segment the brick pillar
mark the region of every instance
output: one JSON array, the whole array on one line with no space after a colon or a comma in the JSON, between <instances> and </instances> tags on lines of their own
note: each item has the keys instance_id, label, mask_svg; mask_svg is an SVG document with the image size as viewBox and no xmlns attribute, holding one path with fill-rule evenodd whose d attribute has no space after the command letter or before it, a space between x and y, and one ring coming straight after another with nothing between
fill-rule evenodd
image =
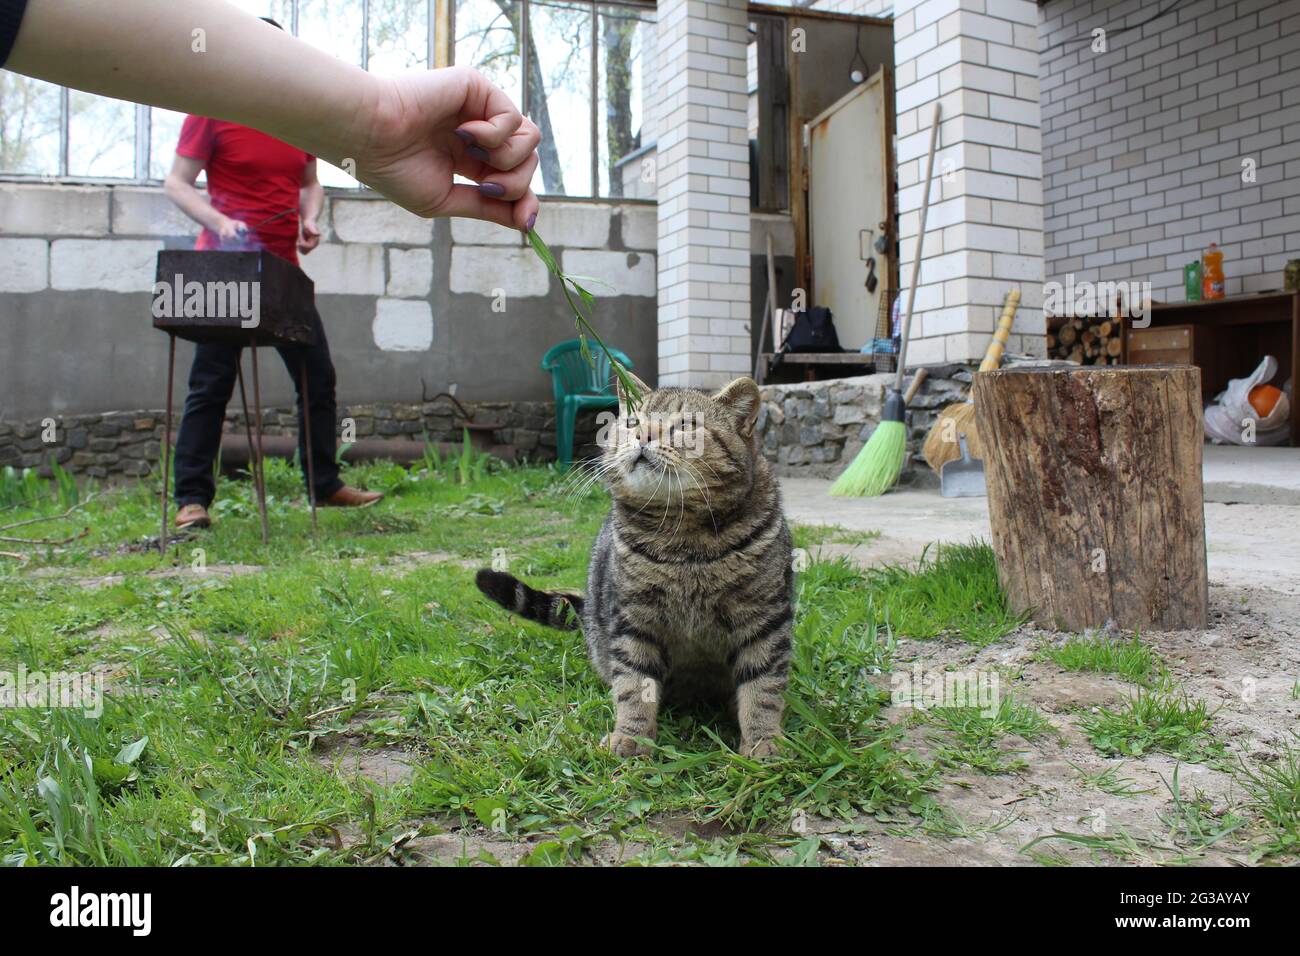
<instances>
[{"instance_id":1,"label":"brick pillar","mask_svg":"<svg viewBox=\"0 0 1300 956\"><path fill-rule=\"evenodd\" d=\"M747 138L746 52L747 2L740 0L663 0L658 4L657 97L658 309L658 369L660 385L716 386L753 371L750 350L749 172Z\"/></svg>"},{"instance_id":2,"label":"brick pillar","mask_svg":"<svg viewBox=\"0 0 1300 956\"><path fill-rule=\"evenodd\" d=\"M978 360L984 355L1008 287L1020 287L1022 297L1008 350L1040 354L1044 351L1042 173L1038 73L1038 7L1030 0L896 0L894 5L897 135L902 284L908 284L915 255L930 125L936 98L942 105L941 134L907 364Z\"/></svg>"}]
</instances>

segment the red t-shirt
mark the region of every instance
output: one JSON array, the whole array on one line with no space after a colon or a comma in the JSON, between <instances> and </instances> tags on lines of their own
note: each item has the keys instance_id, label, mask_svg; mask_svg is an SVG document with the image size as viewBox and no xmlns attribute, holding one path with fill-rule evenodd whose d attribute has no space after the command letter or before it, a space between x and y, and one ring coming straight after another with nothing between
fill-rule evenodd
<instances>
[{"instance_id":1,"label":"red t-shirt","mask_svg":"<svg viewBox=\"0 0 1300 956\"><path fill-rule=\"evenodd\" d=\"M267 250L296 264L298 260L297 251L299 194L305 168L313 156L257 130L224 121L190 115L184 120L176 152L182 156L202 161L206 170L208 194L213 207L229 217L244 222ZM209 250L222 248L218 235L204 228L196 244L196 249ZM290 212L263 225L258 224L286 210Z\"/></svg>"}]
</instances>

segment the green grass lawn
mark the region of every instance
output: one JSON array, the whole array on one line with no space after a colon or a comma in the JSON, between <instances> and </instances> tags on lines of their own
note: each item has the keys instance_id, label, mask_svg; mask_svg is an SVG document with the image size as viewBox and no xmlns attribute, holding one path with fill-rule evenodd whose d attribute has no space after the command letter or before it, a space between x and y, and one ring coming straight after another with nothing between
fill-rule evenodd
<instances>
[{"instance_id":1,"label":"green grass lawn","mask_svg":"<svg viewBox=\"0 0 1300 956\"><path fill-rule=\"evenodd\" d=\"M580 633L553 631L514 619L481 597L473 585L474 570L498 560L537 586L583 587L588 550L607 508L606 496L546 467L507 468L478 459L430 460L409 469L385 463L348 468L347 481L390 493L379 506L361 511L322 510L314 538L295 472L286 462L269 466L271 541L262 546L250 483L221 481L214 529L179 541L163 559L147 540L157 533L157 488L146 485L97 492L70 514L0 533L67 544L0 546L31 559L0 558L0 671L94 673L107 688L101 717L66 709L0 707L0 859L9 864L341 864L377 861L415 834L471 832L528 846L525 862L549 864L581 859L594 845L622 845L631 862L803 862L819 847L799 823L810 816L914 821L942 816L931 796L952 759L924 761L901 742L902 728L883 718L896 633L988 644L1019 626L1002 600L987 547L945 550L916 569L861 570L845 560L813 560L798 576L797 641L781 755L759 762L735 754L736 730L722 714L667 712L653 756L624 763L596 745L613 720L609 697L587 663ZM1040 732L1037 716L1016 705L985 726L943 713L950 730L973 734L982 758L996 736ZM359 753L398 758L411 769L389 783L349 769ZM0 509L0 525L61 514L68 501L21 502ZM811 545L825 533L796 530Z\"/></svg>"}]
</instances>

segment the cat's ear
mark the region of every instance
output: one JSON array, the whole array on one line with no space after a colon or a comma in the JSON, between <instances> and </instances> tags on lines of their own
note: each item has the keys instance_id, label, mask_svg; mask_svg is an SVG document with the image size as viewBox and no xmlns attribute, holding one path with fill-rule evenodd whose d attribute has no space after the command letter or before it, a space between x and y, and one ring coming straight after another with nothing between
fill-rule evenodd
<instances>
[{"instance_id":1,"label":"cat's ear","mask_svg":"<svg viewBox=\"0 0 1300 956\"><path fill-rule=\"evenodd\" d=\"M620 417L626 417L628 406L628 398L621 377L615 376L616 391L618 400ZM625 369L625 373L637 390L641 401L652 391L650 387L630 371Z\"/></svg>"},{"instance_id":2,"label":"cat's ear","mask_svg":"<svg viewBox=\"0 0 1300 956\"><path fill-rule=\"evenodd\" d=\"M748 437L752 434L761 406L761 397L758 386L752 378L742 377L731 382L713 395L713 400L728 409L736 416L738 430L742 436Z\"/></svg>"}]
</instances>

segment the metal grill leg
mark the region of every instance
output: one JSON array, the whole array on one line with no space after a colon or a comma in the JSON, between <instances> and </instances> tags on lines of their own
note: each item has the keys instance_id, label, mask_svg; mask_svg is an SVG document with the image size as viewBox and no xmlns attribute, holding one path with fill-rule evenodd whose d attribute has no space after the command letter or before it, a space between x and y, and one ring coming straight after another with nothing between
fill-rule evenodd
<instances>
[{"instance_id":1,"label":"metal grill leg","mask_svg":"<svg viewBox=\"0 0 1300 956\"><path fill-rule=\"evenodd\" d=\"M242 349L237 362L237 374L248 448L249 472L255 483L255 489L260 488L260 480L258 476L258 459L257 450L253 440L252 420L247 398L242 362Z\"/></svg>"},{"instance_id":2,"label":"metal grill leg","mask_svg":"<svg viewBox=\"0 0 1300 956\"><path fill-rule=\"evenodd\" d=\"M300 399L302 403L303 415L303 427L305 435L305 449L308 491L311 513L313 536L318 533L312 438L308 384L307 363L305 357L301 369L301 388Z\"/></svg>"},{"instance_id":3,"label":"metal grill leg","mask_svg":"<svg viewBox=\"0 0 1300 956\"><path fill-rule=\"evenodd\" d=\"M168 519L171 461L172 410L173 403L174 367L176 340L175 335L169 335L169 352L165 414L165 427L163 445L163 481L161 497L161 521L159 547L160 555L166 556L168 536Z\"/></svg>"},{"instance_id":4,"label":"metal grill leg","mask_svg":"<svg viewBox=\"0 0 1300 956\"><path fill-rule=\"evenodd\" d=\"M255 478L262 532L263 545L269 543L269 528L267 515L262 436L263 432L258 355L256 344L251 347L256 427L256 467Z\"/></svg>"}]
</instances>

